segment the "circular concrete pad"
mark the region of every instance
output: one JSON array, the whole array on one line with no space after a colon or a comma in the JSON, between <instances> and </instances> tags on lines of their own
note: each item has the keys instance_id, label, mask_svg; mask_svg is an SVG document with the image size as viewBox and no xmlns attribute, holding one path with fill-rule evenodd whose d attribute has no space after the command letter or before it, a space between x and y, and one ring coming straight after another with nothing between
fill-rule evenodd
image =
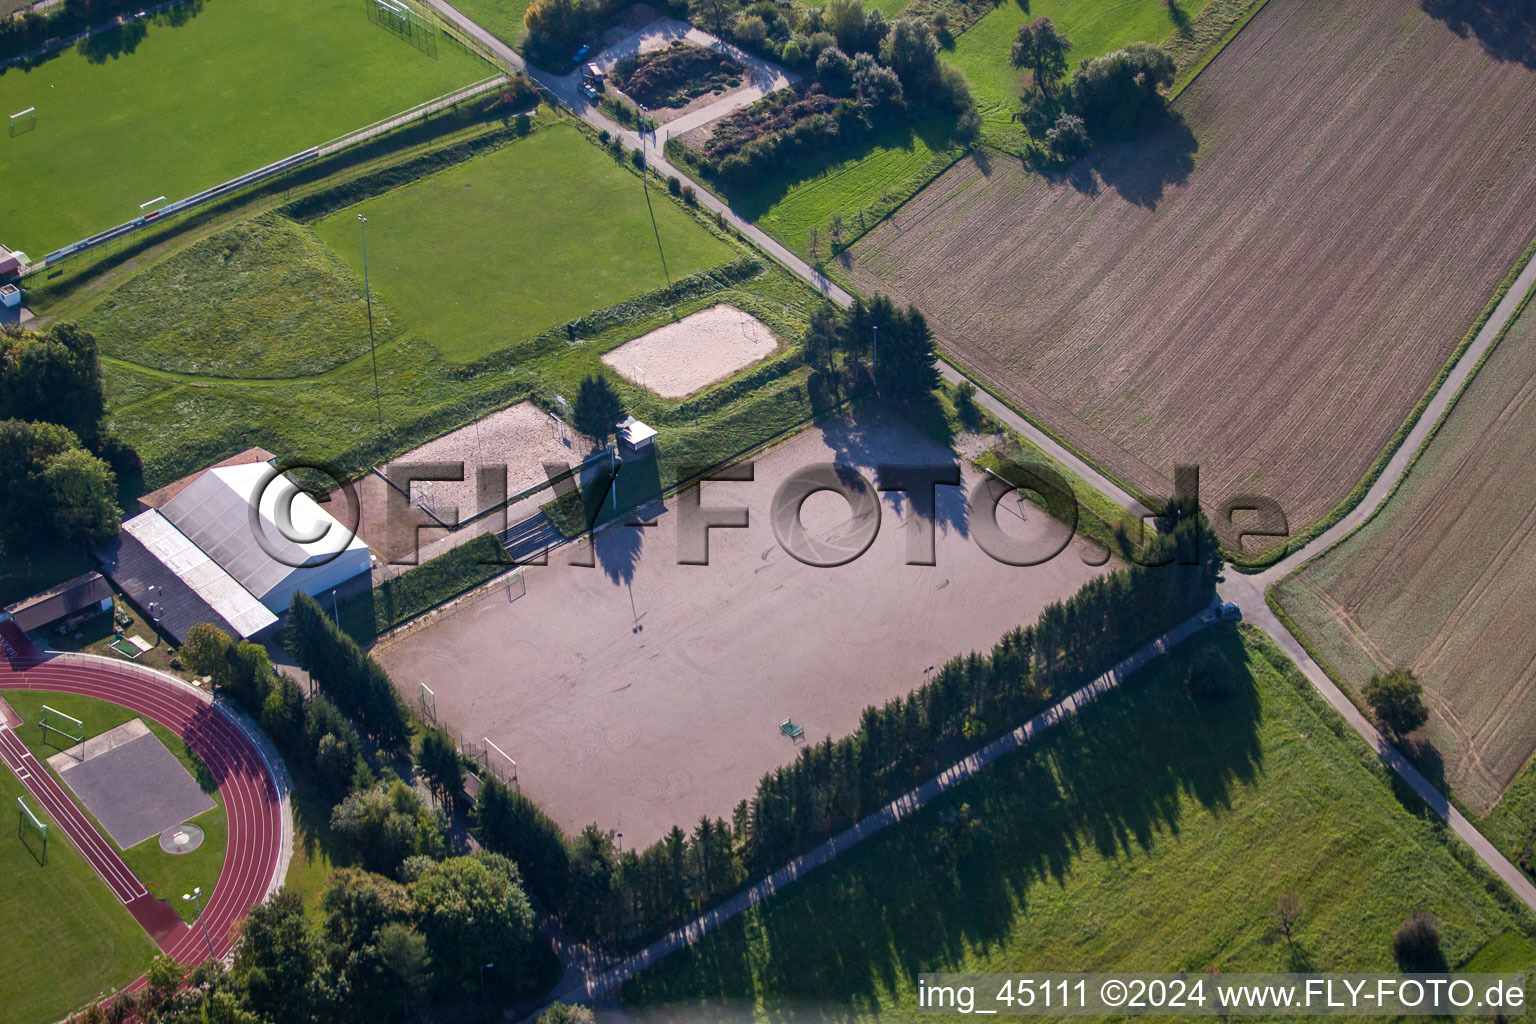
<instances>
[{"instance_id":1,"label":"circular concrete pad","mask_svg":"<svg viewBox=\"0 0 1536 1024\"><path fill-rule=\"evenodd\" d=\"M181 854L188 853L198 848L203 842L204 834L201 828L188 822L167 829L159 836L159 844L166 853Z\"/></svg>"}]
</instances>

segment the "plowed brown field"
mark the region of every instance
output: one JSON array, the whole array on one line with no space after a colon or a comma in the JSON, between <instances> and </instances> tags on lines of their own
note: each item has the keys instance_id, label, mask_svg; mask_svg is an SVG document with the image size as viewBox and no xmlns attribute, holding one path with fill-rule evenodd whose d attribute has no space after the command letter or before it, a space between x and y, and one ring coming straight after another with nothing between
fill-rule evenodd
<instances>
[{"instance_id":1,"label":"plowed brown field","mask_svg":"<svg viewBox=\"0 0 1536 1024\"><path fill-rule=\"evenodd\" d=\"M1444 761L1447 779L1467 803L1482 812L1493 804L1536 747L1536 489L1530 454L1536 447L1536 309L1528 307L1479 372L1386 508L1361 530L1276 589L1283 606L1348 684L1358 689L1374 672L1400 664L1414 669L1424 684L1432 717L1425 734Z\"/></svg>"},{"instance_id":2,"label":"plowed brown field","mask_svg":"<svg viewBox=\"0 0 1536 1024\"><path fill-rule=\"evenodd\" d=\"M1414 0L1272 0L1174 104L1171 115L1136 141L1104 148L1063 175L1043 177L1004 157L985 153L958 163L853 250L848 272L861 291L885 291L923 308L958 361L1097 462L1147 494L1169 494L1174 463L1199 463L1203 497L1213 509L1232 494L1261 493L1281 503L1295 534L1345 498L1397 430L1536 229L1536 18L1522 0L1442 3L1431 16Z\"/></svg>"}]
</instances>

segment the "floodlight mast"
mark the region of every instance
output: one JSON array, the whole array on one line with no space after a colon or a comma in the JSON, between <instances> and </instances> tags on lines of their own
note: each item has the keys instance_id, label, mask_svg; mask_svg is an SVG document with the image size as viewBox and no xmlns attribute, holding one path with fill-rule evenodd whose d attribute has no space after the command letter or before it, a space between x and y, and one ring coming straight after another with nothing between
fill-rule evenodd
<instances>
[{"instance_id":1,"label":"floodlight mast","mask_svg":"<svg viewBox=\"0 0 1536 1024\"><path fill-rule=\"evenodd\" d=\"M362 257L365 282L365 298L367 309L372 359L372 367L376 397L376 409L381 435L383 431L382 408L377 366L376 343L374 325L371 308L371 288L369 284L366 243L366 231L367 217L360 213L357 216L360 223L362 239Z\"/></svg>"},{"instance_id":2,"label":"floodlight mast","mask_svg":"<svg viewBox=\"0 0 1536 1024\"><path fill-rule=\"evenodd\" d=\"M191 893L183 894L183 900L193 902L197 912L197 919L207 943L210 959L217 959L202 913L200 905L200 887L195 887Z\"/></svg>"}]
</instances>

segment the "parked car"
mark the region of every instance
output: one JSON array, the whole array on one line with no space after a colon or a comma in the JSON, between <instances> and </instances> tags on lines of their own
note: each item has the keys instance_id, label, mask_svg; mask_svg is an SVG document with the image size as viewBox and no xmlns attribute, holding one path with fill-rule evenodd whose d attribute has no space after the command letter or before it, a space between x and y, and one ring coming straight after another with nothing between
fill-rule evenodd
<instances>
[{"instance_id":1,"label":"parked car","mask_svg":"<svg viewBox=\"0 0 1536 1024\"><path fill-rule=\"evenodd\" d=\"M1235 603L1225 602L1213 609L1201 615L1200 622L1207 624L1222 621L1240 621L1242 617L1242 611Z\"/></svg>"}]
</instances>

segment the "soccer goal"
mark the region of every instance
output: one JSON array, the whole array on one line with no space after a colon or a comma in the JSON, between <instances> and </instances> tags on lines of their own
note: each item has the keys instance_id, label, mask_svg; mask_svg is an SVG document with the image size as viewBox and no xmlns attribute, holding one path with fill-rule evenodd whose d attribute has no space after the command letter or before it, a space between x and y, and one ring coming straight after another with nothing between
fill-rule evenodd
<instances>
[{"instance_id":1,"label":"soccer goal","mask_svg":"<svg viewBox=\"0 0 1536 1024\"><path fill-rule=\"evenodd\" d=\"M395 33L429 56L436 57L437 23L429 14L419 9L407 0L366 0L369 19Z\"/></svg>"},{"instance_id":2,"label":"soccer goal","mask_svg":"<svg viewBox=\"0 0 1536 1024\"><path fill-rule=\"evenodd\" d=\"M17 800L19 809L18 838L25 842L25 837L29 831L40 837L42 845L41 862L46 866L47 859L48 825L39 818L28 806L23 797L18 796Z\"/></svg>"},{"instance_id":3,"label":"soccer goal","mask_svg":"<svg viewBox=\"0 0 1536 1024\"><path fill-rule=\"evenodd\" d=\"M36 127L37 117L35 107L30 107L23 110L9 115L8 131L11 138L32 130Z\"/></svg>"},{"instance_id":4,"label":"soccer goal","mask_svg":"<svg viewBox=\"0 0 1536 1024\"><path fill-rule=\"evenodd\" d=\"M422 717L436 724L436 712L435 693L430 687L423 683L419 685L418 699L421 709Z\"/></svg>"},{"instance_id":5,"label":"soccer goal","mask_svg":"<svg viewBox=\"0 0 1536 1024\"><path fill-rule=\"evenodd\" d=\"M519 567L512 570L507 576L507 599L509 603L526 595L527 590L523 567Z\"/></svg>"},{"instance_id":6,"label":"soccer goal","mask_svg":"<svg viewBox=\"0 0 1536 1024\"><path fill-rule=\"evenodd\" d=\"M84 741L84 732L83 721L52 708L47 705L42 705L39 719L44 743L48 742L48 734L52 732L72 741L68 746L81 745Z\"/></svg>"}]
</instances>

